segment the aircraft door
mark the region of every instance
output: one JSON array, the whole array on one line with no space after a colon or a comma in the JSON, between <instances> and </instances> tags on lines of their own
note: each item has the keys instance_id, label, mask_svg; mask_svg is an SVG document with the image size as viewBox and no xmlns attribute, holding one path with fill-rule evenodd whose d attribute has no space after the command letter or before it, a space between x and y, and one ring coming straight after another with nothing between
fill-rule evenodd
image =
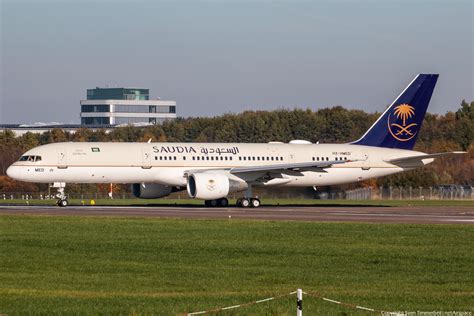
<instances>
[{"instance_id":1,"label":"aircraft door","mask_svg":"<svg viewBox=\"0 0 474 316\"><path fill-rule=\"evenodd\" d=\"M63 148L59 148L58 150L57 148L58 160L58 168L67 168L67 159L66 150Z\"/></svg>"},{"instance_id":2,"label":"aircraft door","mask_svg":"<svg viewBox=\"0 0 474 316\"><path fill-rule=\"evenodd\" d=\"M363 154L362 152L362 158L361 156L362 162L362 170L368 170L370 169L370 165L369 156L365 151Z\"/></svg>"},{"instance_id":3,"label":"aircraft door","mask_svg":"<svg viewBox=\"0 0 474 316\"><path fill-rule=\"evenodd\" d=\"M148 148L143 148L142 151L142 168L147 169L151 168L151 156L150 149Z\"/></svg>"}]
</instances>

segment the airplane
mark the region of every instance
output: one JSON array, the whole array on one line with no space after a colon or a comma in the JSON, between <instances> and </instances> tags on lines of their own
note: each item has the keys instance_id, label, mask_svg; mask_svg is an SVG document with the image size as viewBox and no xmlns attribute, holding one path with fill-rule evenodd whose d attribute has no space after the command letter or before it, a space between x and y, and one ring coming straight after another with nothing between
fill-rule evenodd
<instances>
[{"instance_id":1,"label":"airplane","mask_svg":"<svg viewBox=\"0 0 474 316\"><path fill-rule=\"evenodd\" d=\"M243 192L242 197L237 200L237 207L260 207L261 201L252 194L252 187L314 187L358 182L368 179L385 176L421 167L440 157L466 153L458 151L429 154L413 150L431 97L438 78L438 74L418 74L359 140L350 143L340 144L315 144L302 140L294 140L287 143L276 142L262 143L150 143L69 142L46 144L29 150L7 169L7 175L15 180L40 183L48 183L57 189L57 205L64 207L69 204L65 190L66 183L131 183L134 195L139 198L148 199L165 197L173 192L185 190L191 198L204 200L207 207L226 207L229 203L227 197L230 193Z\"/></svg>"}]
</instances>

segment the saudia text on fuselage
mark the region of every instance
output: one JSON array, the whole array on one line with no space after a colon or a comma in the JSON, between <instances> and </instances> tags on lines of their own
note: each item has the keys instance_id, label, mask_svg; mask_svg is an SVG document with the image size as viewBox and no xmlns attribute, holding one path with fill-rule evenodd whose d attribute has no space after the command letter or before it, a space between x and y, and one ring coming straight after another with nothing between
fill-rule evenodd
<instances>
[{"instance_id":1,"label":"saudia text on fuselage","mask_svg":"<svg viewBox=\"0 0 474 316\"><path fill-rule=\"evenodd\" d=\"M155 153L192 153L196 154L199 153L207 155L210 154L216 154L221 155L230 154L235 155L239 153L239 148L235 146L231 147L202 147L196 148L192 146L156 146L156 145L152 147Z\"/></svg>"}]
</instances>

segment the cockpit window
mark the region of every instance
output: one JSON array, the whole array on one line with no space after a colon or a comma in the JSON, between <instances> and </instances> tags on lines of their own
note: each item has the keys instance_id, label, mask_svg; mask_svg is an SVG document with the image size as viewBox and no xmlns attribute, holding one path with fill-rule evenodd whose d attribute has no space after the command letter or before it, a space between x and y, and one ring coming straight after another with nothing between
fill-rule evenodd
<instances>
[{"instance_id":1,"label":"cockpit window","mask_svg":"<svg viewBox=\"0 0 474 316\"><path fill-rule=\"evenodd\" d=\"M20 161L26 161L30 162L41 161L41 156L25 155L26 156L21 156L19 160Z\"/></svg>"}]
</instances>

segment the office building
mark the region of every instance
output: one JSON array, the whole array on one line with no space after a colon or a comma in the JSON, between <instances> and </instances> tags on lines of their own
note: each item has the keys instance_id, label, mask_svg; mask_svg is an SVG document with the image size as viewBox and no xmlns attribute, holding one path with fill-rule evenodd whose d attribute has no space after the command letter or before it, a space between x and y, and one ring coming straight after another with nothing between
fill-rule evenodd
<instances>
[{"instance_id":1,"label":"office building","mask_svg":"<svg viewBox=\"0 0 474 316\"><path fill-rule=\"evenodd\" d=\"M80 100L81 108L81 125L113 125L143 123L158 124L168 120L176 118L176 101L162 100L158 99L154 100L149 100L149 89L135 88L97 88L87 90L87 100Z\"/></svg>"}]
</instances>

